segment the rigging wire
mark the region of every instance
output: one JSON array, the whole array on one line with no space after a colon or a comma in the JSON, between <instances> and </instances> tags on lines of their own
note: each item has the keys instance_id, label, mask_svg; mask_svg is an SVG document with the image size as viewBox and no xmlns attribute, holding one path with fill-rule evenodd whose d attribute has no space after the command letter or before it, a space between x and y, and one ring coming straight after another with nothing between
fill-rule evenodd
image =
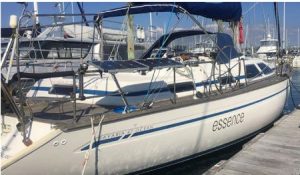
<instances>
[{"instance_id":1,"label":"rigging wire","mask_svg":"<svg viewBox=\"0 0 300 175\"><path fill-rule=\"evenodd\" d=\"M144 102L143 105L145 105L150 98L151 97L156 93L157 93L157 94L153 99L152 101L157 98L159 92L161 91L162 87L164 81L163 80L160 84L158 83L153 90L152 90L151 86L153 81L153 77L155 73L155 70L152 76L151 81L149 85L148 92L147 90L147 94L144 98ZM177 15L177 21L171 31L167 36L165 34L162 45L160 47L158 53L157 51L157 55L160 55L161 50L165 44L166 40L167 41L171 34L175 29L178 25L180 21L180 19ZM158 77L159 77L160 71L161 70L159 70L157 75L154 81L155 82L156 82ZM169 17L168 23L167 27L168 26L172 16L172 13ZM159 86L160 88L158 89L158 93L156 91ZM167 71L167 73L171 72L172 71ZM174 8L174 6L172 9L173 12ZM167 75L162 76L164 77Z\"/></svg>"},{"instance_id":2,"label":"rigging wire","mask_svg":"<svg viewBox=\"0 0 300 175\"><path fill-rule=\"evenodd\" d=\"M255 2L249 9L245 11L242 15L243 16L247 15L251 10L255 8L255 7L258 3L259 2Z\"/></svg>"},{"instance_id":3,"label":"rigging wire","mask_svg":"<svg viewBox=\"0 0 300 175\"><path fill-rule=\"evenodd\" d=\"M155 92L154 90L153 95L154 96L152 100L153 101L155 101L160 94L161 90L163 89L164 81L161 81L160 85L156 85L160 88ZM169 70L167 70L166 74L160 79L164 80L167 76L168 77L171 72L172 72L170 68Z\"/></svg>"},{"instance_id":4,"label":"rigging wire","mask_svg":"<svg viewBox=\"0 0 300 175\"><path fill-rule=\"evenodd\" d=\"M84 17L82 14L81 19L82 19L81 23L82 21L81 26L81 50L80 48L81 52L81 57L80 55L81 59L80 57L80 63L83 64L83 57L82 59L83 51L83 46L82 42L83 38L83 27ZM82 10L83 8L83 2L81 3L82 5Z\"/></svg>"},{"instance_id":5,"label":"rigging wire","mask_svg":"<svg viewBox=\"0 0 300 175\"><path fill-rule=\"evenodd\" d=\"M148 94L150 95L145 96L143 106L146 104L150 104L153 103L157 98L159 94L160 96L160 91L163 89L166 77L168 77L171 71L169 71L172 69L168 69L165 74L161 77L161 81L157 81L158 78L160 73L160 69L158 73L158 74L155 79L155 83L156 81L158 82L157 85L156 85L152 88L151 89L149 88L150 93ZM151 101L151 103L150 102L149 100L148 102L149 98Z\"/></svg>"},{"instance_id":6,"label":"rigging wire","mask_svg":"<svg viewBox=\"0 0 300 175\"><path fill-rule=\"evenodd\" d=\"M114 57L114 59L117 59L117 57L120 45L121 45L121 41L123 40L121 36L117 41L117 44L114 44L110 54L109 57L110 59L112 56L113 52L115 52ZM128 16L127 14L124 18L121 26L121 31L122 31L121 35L122 37L123 33L125 31L126 23L127 19L128 21ZM127 13L128 15L130 7L130 5L127 9L126 15ZM103 27L102 30L104 30Z\"/></svg>"},{"instance_id":7,"label":"rigging wire","mask_svg":"<svg viewBox=\"0 0 300 175\"><path fill-rule=\"evenodd\" d=\"M154 76L156 72L156 70L154 70L152 75L150 83L148 89L147 94L145 96L143 102L144 100L144 105L146 103L147 99L146 99L150 92L153 81Z\"/></svg>"},{"instance_id":8,"label":"rigging wire","mask_svg":"<svg viewBox=\"0 0 300 175\"><path fill-rule=\"evenodd\" d=\"M265 10L262 3L261 5L260 3L262 10L265 24L265 30L268 35L268 26L269 28L266 18Z\"/></svg>"}]
</instances>

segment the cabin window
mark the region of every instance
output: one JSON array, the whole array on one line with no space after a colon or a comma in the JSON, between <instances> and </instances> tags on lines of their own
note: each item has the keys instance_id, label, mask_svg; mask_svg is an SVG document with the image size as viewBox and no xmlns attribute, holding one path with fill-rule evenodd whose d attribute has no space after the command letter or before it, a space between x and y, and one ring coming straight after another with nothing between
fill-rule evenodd
<instances>
[{"instance_id":1,"label":"cabin window","mask_svg":"<svg viewBox=\"0 0 300 175\"><path fill-rule=\"evenodd\" d=\"M261 76L260 72L259 71L255 65L253 64L249 65L246 65L246 77L248 78L252 78L256 77Z\"/></svg>"},{"instance_id":2,"label":"cabin window","mask_svg":"<svg viewBox=\"0 0 300 175\"><path fill-rule=\"evenodd\" d=\"M272 73L272 69L270 67L263 63L258 63L258 65L264 74L268 74Z\"/></svg>"},{"instance_id":3,"label":"cabin window","mask_svg":"<svg viewBox=\"0 0 300 175\"><path fill-rule=\"evenodd\" d=\"M48 93L50 94L63 95L71 95L69 94L73 93L73 85L53 85L50 89Z\"/></svg>"}]
</instances>

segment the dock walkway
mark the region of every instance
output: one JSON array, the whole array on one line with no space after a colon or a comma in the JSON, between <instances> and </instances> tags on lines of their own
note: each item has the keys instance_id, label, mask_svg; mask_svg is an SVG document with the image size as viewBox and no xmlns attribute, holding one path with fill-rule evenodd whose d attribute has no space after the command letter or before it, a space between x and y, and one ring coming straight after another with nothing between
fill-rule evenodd
<instances>
[{"instance_id":1,"label":"dock walkway","mask_svg":"<svg viewBox=\"0 0 300 175\"><path fill-rule=\"evenodd\" d=\"M242 150L228 160L223 160L221 161L203 174L210 175L223 175L252 174L259 175L261 174L300 175L300 110L295 110L289 114L284 116L274 124L274 127L273 127L265 133L262 133L258 135L244 146Z\"/></svg>"}]
</instances>

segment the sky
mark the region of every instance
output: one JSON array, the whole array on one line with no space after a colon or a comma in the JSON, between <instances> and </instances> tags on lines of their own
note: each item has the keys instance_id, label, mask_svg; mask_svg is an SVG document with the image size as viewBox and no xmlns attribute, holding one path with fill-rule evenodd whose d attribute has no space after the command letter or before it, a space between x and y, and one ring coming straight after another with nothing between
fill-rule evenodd
<instances>
[{"instance_id":1,"label":"sky","mask_svg":"<svg viewBox=\"0 0 300 175\"><path fill-rule=\"evenodd\" d=\"M275 23L273 3L269 2L242 2L244 31L247 38L247 43L254 45L259 45L259 40L263 39L266 34L266 24L269 24L270 32L273 32L275 28ZM294 46L298 45L298 30L300 27L300 2L286 2L286 25L288 44L290 46ZM22 13L22 5L14 2L1 2L1 27L8 27L9 21L9 17L12 13L18 16ZM156 28L156 30L161 32L173 24L176 24L177 18L175 14L165 13L152 13L153 24ZM84 2L83 6L85 13L96 13L101 11L119 7L126 5L126 2ZM53 2L39 2L38 5L40 14L55 14L59 13L59 8L54 6L57 4ZM149 14L145 14L141 15L136 15L134 18L135 25L140 25L147 29L150 25ZM199 16L198 20L206 25L207 28L213 29L217 26L209 19L205 19ZM190 28L192 25L191 21L184 20L188 18L184 18L178 25L177 23L177 28ZM281 29L282 32L283 16L283 3L279 1L279 10ZM64 4L65 13L72 13L72 3L66 1ZM49 17L44 17L40 19L41 24L49 24L49 21L53 21L53 18ZM114 28L120 28L120 26L112 23L108 23L104 25ZM33 10L33 2L28 2L28 10L32 12ZM76 3L73 4L74 13L80 13ZM123 18L114 18L111 20L122 22ZM79 21L81 20L78 16L74 21ZM71 16L65 21L72 21ZM88 19L92 19L91 15Z\"/></svg>"}]
</instances>

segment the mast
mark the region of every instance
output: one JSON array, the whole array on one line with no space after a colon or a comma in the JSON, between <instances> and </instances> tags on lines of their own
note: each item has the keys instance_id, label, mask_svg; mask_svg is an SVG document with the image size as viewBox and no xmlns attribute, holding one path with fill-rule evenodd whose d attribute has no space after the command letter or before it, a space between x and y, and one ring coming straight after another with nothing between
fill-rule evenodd
<instances>
[{"instance_id":1,"label":"mast","mask_svg":"<svg viewBox=\"0 0 300 175\"><path fill-rule=\"evenodd\" d=\"M65 14L65 9L64 2L62 2L62 14Z\"/></svg>"},{"instance_id":2,"label":"mast","mask_svg":"<svg viewBox=\"0 0 300 175\"><path fill-rule=\"evenodd\" d=\"M283 49L286 49L286 31L284 30L286 30L285 15L285 2L283 2Z\"/></svg>"},{"instance_id":3,"label":"mast","mask_svg":"<svg viewBox=\"0 0 300 175\"><path fill-rule=\"evenodd\" d=\"M288 30L289 29L286 29L285 34L285 41L286 39L285 43L285 47L287 50L288 46L288 36L287 38L288 34L287 36Z\"/></svg>"},{"instance_id":4,"label":"mast","mask_svg":"<svg viewBox=\"0 0 300 175\"><path fill-rule=\"evenodd\" d=\"M300 42L299 33L299 29L298 27L298 50L300 50L300 44L299 46Z\"/></svg>"},{"instance_id":5,"label":"mast","mask_svg":"<svg viewBox=\"0 0 300 175\"><path fill-rule=\"evenodd\" d=\"M267 36L269 34L273 37L271 34L270 26L269 17L267 20Z\"/></svg>"},{"instance_id":6,"label":"mast","mask_svg":"<svg viewBox=\"0 0 300 175\"><path fill-rule=\"evenodd\" d=\"M71 3L71 9L73 15L74 13L74 5L72 1ZM72 16L72 21L74 24L75 21L74 16Z\"/></svg>"},{"instance_id":7,"label":"mast","mask_svg":"<svg viewBox=\"0 0 300 175\"><path fill-rule=\"evenodd\" d=\"M277 51L276 58L277 56L277 61L279 64L279 60L280 58L282 62L283 57L282 59L282 53L281 38L280 33L281 35L280 29L279 16L278 9L278 5L275 1L274 3L274 13L276 22L277 34L278 39L277 46ZM276 74L281 74L282 76L282 69L276 69Z\"/></svg>"},{"instance_id":8,"label":"mast","mask_svg":"<svg viewBox=\"0 0 300 175\"><path fill-rule=\"evenodd\" d=\"M150 44L152 41L152 24L153 26L152 21L152 14L151 11L149 15L150 19Z\"/></svg>"},{"instance_id":9,"label":"mast","mask_svg":"<svg viewBox=\"0 0 300 175\"><path fill-rule=\"evenodd\" d=\"M128 56L128 60L130 60L135 58L135 56L134 51L135 53L134 46L134 34L133 19L133 15L131 15L127 14L127 48ZM129 5L130 7L130 2Z\"/></svg>"},{"instance_id":10,"label":"mast","mask_svg":"<svg viewBox=\"0 0 300 175\"><path fill-rule=\"evenodd\" d=\"M34 14L36 18L36 24L39 24L39 17L37 16L38 14L38 6L37 1L35 1L33 2L34 10Z\"/></svg>"}]
</instances>

